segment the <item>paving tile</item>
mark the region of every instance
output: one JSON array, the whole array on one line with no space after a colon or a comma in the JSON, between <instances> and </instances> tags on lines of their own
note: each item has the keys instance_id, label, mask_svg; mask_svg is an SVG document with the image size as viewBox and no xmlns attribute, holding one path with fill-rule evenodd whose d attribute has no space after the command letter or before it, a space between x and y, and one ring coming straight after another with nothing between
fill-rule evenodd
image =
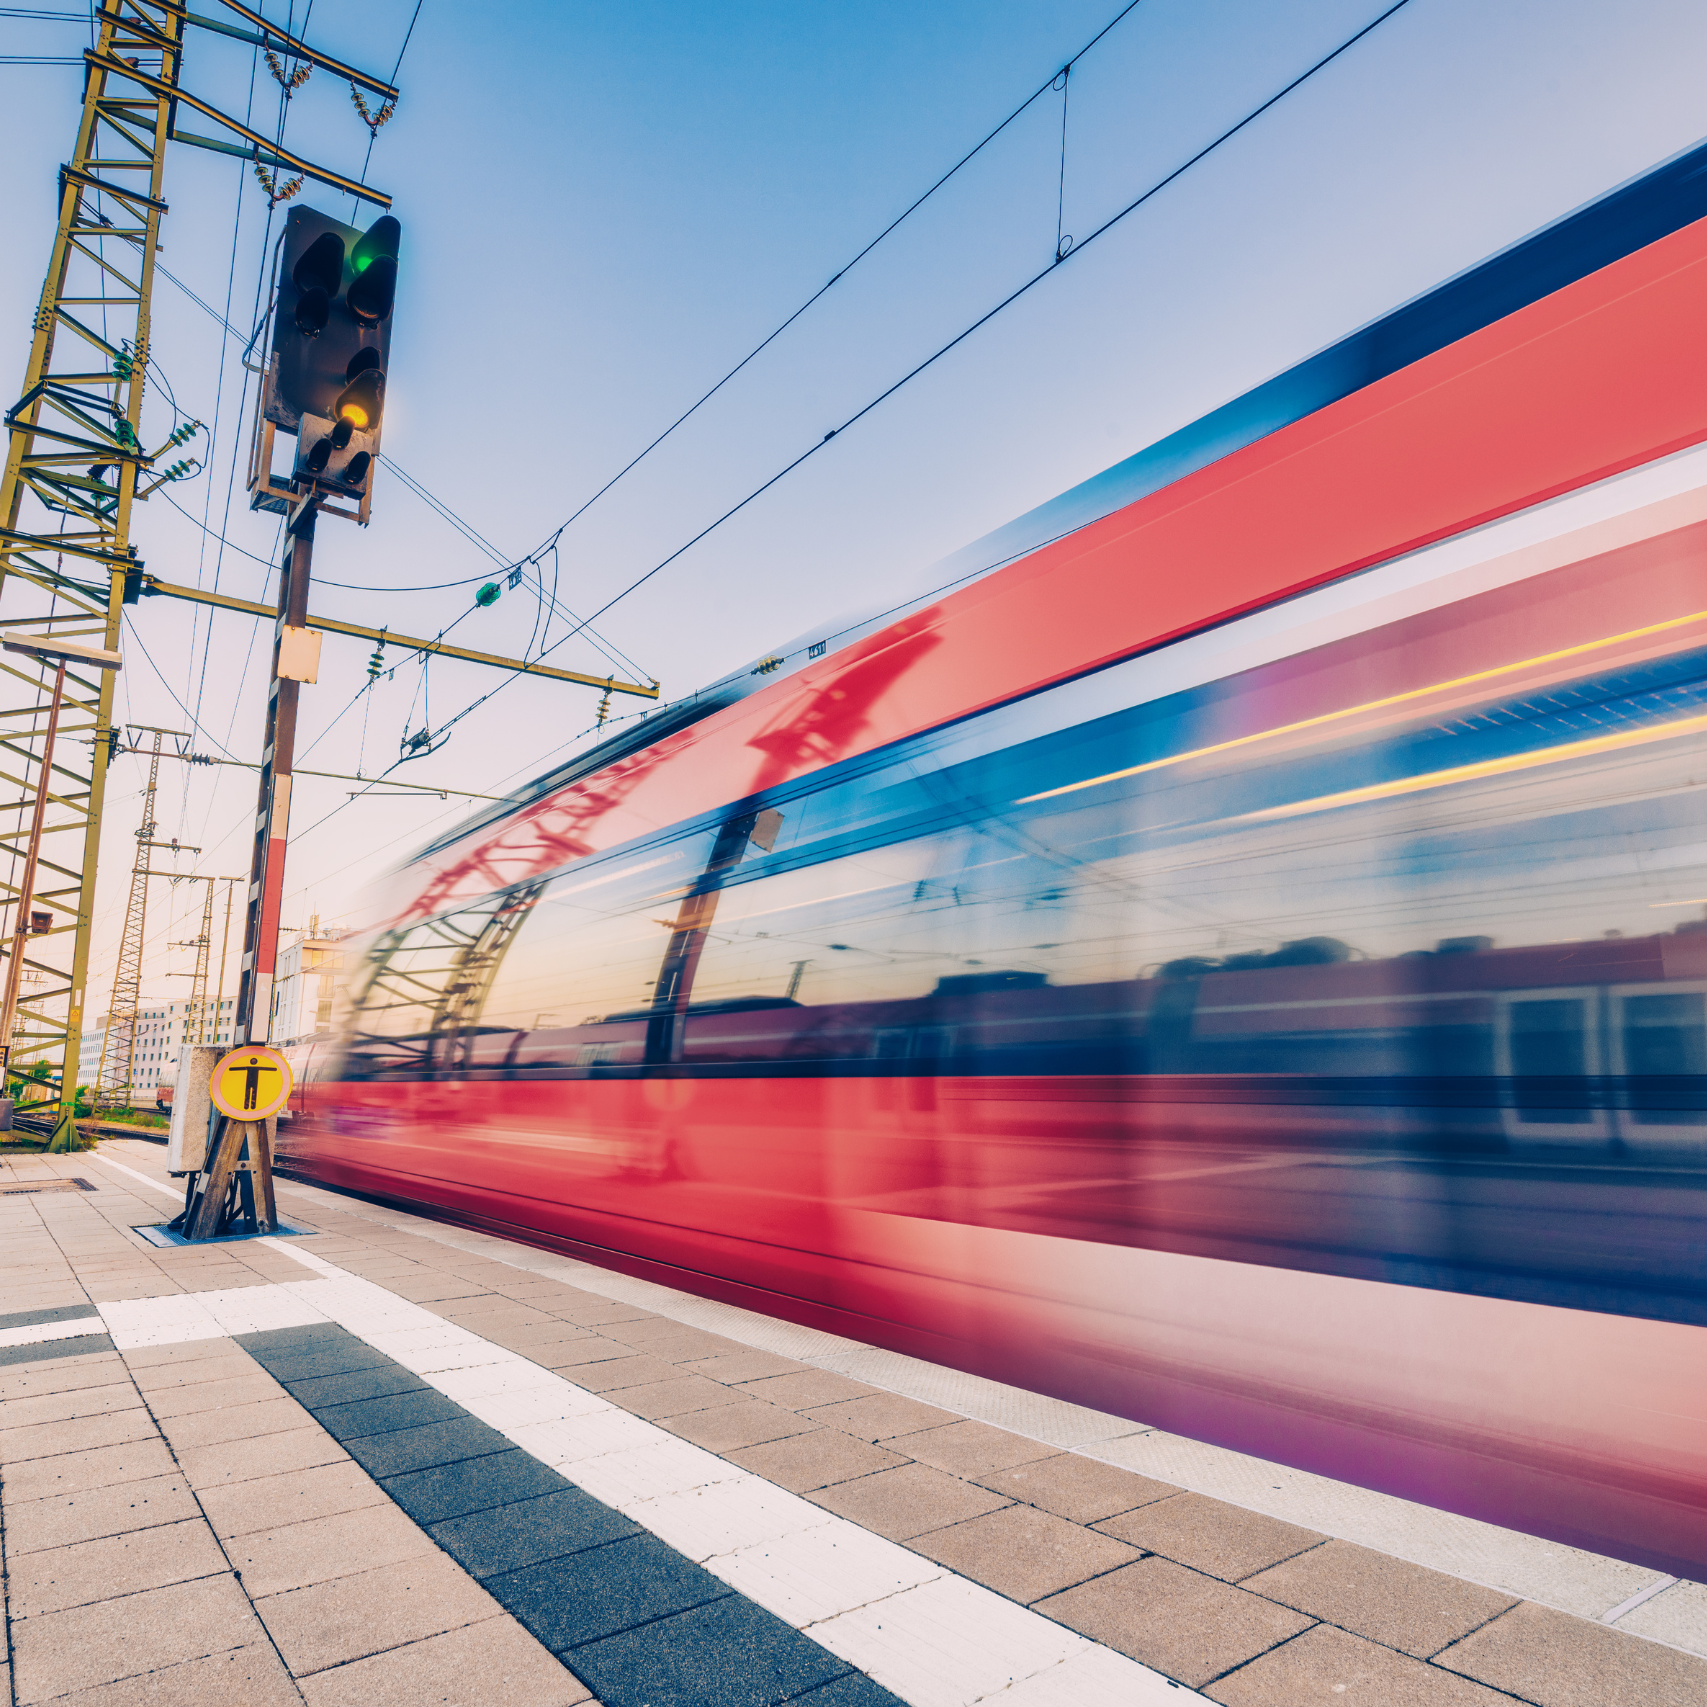
<instances>
[{"instance_id":1,"label":"paving tile","mask_svg":"<svg viewBox=\"0 0 1707 1707\"><path fill-rule=\"evenodd\" d=\"M178 1467L164 1441L151 1431L150 1436L116 1446L95 1448L48 1457L8 1466L4 1475L7 1500L25 1501L174 1474Z\"/></svg>"},{"instance_id":2,"label":"paving tile","mask_svg":"<svg viewBox=\"0 0 1707 1707\"><path fill-rule=\"evenodd\" d=\"M1530 1602L1523 1602L1435 1657L1436 1664L1545 1707L1696 1707L1707 1699L1707 1659Z\"/></svg>"},{"instance_id":3,"label":"paving tile","mask_svg":"<svg viewBox=\"0 0 1707 1707\"><path fill-rule=\"evenodd\" d=\"M0 1315L0 1330L8 1330L19 1327L55 1325L79 1319L92 1313L88 1305L78 1302L69 1302L57 1306L21 1308ZM11 1293L0 1290L0 1296L15 1302Z\"/></svg>"},{"instance_id":4,"label":"paving tile","mask_svg":"<svg viewBox=\"0 0 1707 1707\"><path fill-rule=\"evenodd\" d=\"M559 1356L553 1359L538 1359L549 1367L571 1379L576 1379L575 1371L579 1368L600 1362L634 1357L632 1349L599 1336L563 1343Z\"/></svg>"},{"instance_id":5,"label":"paving tile","mask_svg":"<svg viewBox=\"0 0 1707 1707\"><path fill-rule=\"evenodd\" d=\"M388 1494L422 1526L476 1511L560 1491L566 1484L564 1478L523 1451L511 1450L386 1478L383 1483Z\"/></svg>"},{"instance_id":6,"label":"paving tile","mask_svg":"<svg viewBox=\"0 0 1707 1707\"><path fill-rule=\"evenodd\" d=\"M239 1585L227 1573L33 1618L14 1620L12 1627L15 1689L20 1706L203 1656L210 1650L252 1646L266 1639Z\"/></svg>"},{"instance_id":7,"label":"paving tile","mask_svg":"<svg viewBox=\"0 0 1707 1707\"><path fill-rule=\"evenodd\" d=\"M200 1493L201 1506L217 1535L228 1538L344 1512L362 1510L390 1503L381 1488L354 1461L346 1460L259 1477L254 1480L208 1488Z\"/></svg>"},{"instance_id":8,"label":"paving tile","mask_svg":"<svg viewBox=\"0 0 1707 1707\"><path fill-rule=\"evenodd\" d=\"M123 1353L123 1360L140 1387L147 1388L154 1376L143 1377L142 1371L161 1371L187 1364L229 1363L232 1373L253 1372L253 1359L228 1337L214 1337L204 1339L133 1348Z\"/></svg>"},{"instance_id":9,"label":"paving tile","mask_svg":"<svg viewBox=\"0 0 1707 1707\"><path fill-rule=\"evenodd\" d=\"M51 1360L33 1363L25 1367L12 1366L0 1371L0 1399L64 1392L84 1387L108 1385L125 1378L126 1372L122 1359L113 1352L70 1360Z\"/></svg>"},{"instance_id":10,"label":"paving tile","mask_svg":"<svg viewBox=\"0 0 1707 1707\"><path fill-rule=\"evenodd\" d=\"M427 1384L411 1372L397 1365L369 1367L337 1374L294 1380L286 1384L291 1396L311 1409L357 1401L402 1392L427 1390Z\"/></svg>"},{"instance_id":11,"label":"paving tile","mask_svg":"<svg viewBox=\"0 0 1707 1707\"><path fill-rule=\"evenodd\" d=\"M352 1338L348 1347L336 1346L263 1356L257 1353L257 1359L274 1379L288 1386L305 1379L372 1367L389 1367L393 1360Z\"/></svg>"},{"instance_id":12,"label":"paving tile","mask_svg":"<svg viewBox=\"0 0 1707 1707\"><path fill-rule=\"evenodd\" d=\"M455 1707L570 1707L594 1699L583 1683L563 1664L507 1615L501 1615L307 1677L300 1686L308 1707L418 1707L427 1702L455 1703Z\"/></svg>"},{"instance_id":13,"label":"paving tile","mask_svg":"<svg viewBox=\"0 0 1707 1707\"><path fill-rule=\"evenodd\" d=\"M0 1345L0 1368L10 1373L21 1366L33 1371L48 1363L69 1362L76 1357L89 1357L113 1350L113 1342L103 1333L78 1333L67 1340L45 1340L37 1345Z\"/></svg>"},{"instance_id":14,"label":"paving tile","mask_svg":"<svg viewBox=\"0 0 1707 1707\"><path fill-rule=\"evenodd\" d=\"M1205 1687L1205 1694L1228 1707L1319 1707L1332 1701L1350 1707L1510 1707L1510 1697L1329 1626L1318 1625Z\"/></svg>"},{"instance_id":15,"label":"paving tile","mask_svg":"<svg viewBox=\"0 0 1707 1707\"><path fill-rule=\"evenodd\" d=\"M155 1423L145 1410L139 1407L103 1415L89 1416L63 1422L42 1423L0 1430L0 1463L11 1465L41 1458L156 1438Z\"/></svg>"},{"instance_id":16,"label":"paving tile","mask_svg":"<svg viewBox=\"0 0 1707 1707\"><path fill-rule=\"evenodd\" d=\"M312 1420L309 1411L283 1394L273 1398L214 1410L195 1411L186 1415L158 1418L159 1426L177 1452L231 1442L254 1441L307 1426Z\"/></svg>"},{"instance_id":17,"label":"paving tile","mask_svg":"<svg viewBox=\"0 0 1707 1707\"><path fill-rule=\"evenodd\" d=\"M1007 1469L978 1474L970 1478L997 1492L1040 1508L1077 1523L1090 1524L1179 1493L1180 1488L1069 1451Z\"/></svg>"},{"instance_id":18,"label":"paving tile","mask_svg":"<svg viewBox=\"0 0 1707 1707\"><path fill-rule=\"evenodd\" d=\"M177 1460L194 1489L200 1491L318 1465L344 1461L348 1455L320 1427L312 1425L253 1439L223 1442L179 1451Z\"/></svg>"},{"instance_id":19,"label":"paving tile","mask_svg":"<svg viewBox=\"0 0 1707 1707\"><path fill-rule=\"evenodd\" d=\"M23 1554L201 1516L199 1508L182 1476L172 1475L31 1501L6 1500L5 1518L7 1553L14 1561Z\"/></svg>"},{"instance_id":20,"label":"paving tile","mask_svg":"<svg viewBox=\"0 0 1707 1707\"><path fill-rule=\"evenodd\" d=\"M830 1371L808 1368L794 1372L775 1374L746 1379L743 1389L746 1394L792 1409L800 1410L877 1395L879 1390ZM726 1381L726 1376L713 1376Z\"/></svg>"},{"instance_id":21,"label":"paving tile","mask_svg":"<svg viewBox=\"0 0 1707 1707\"><path fill-rule=\"evenodd\" d=\"M1097 1525L1099 1531L1227 1581L1237 1581L1324 1542L1327 1537L1251 1510L1191 1492L1182 1492Z\"/></svg>"},{"instance_id":22,"label":"paving tile","mask_svg":"<svg viewBox=\"0 0 1707 1707\"><path fill-rule=\"evenodd\" d=\"M727 1585L647 1533L604 1546L484 1579L484 1586L547 1647L558 1653L653 1620L733 1593Z\"/></svg>"},{"instance_id":23,"label":"paving tile","mask_svg":"<svg viewBox=\"0 0 1707 1707\"><path fill-rule=\"evenodd\" d=\"M850 1672L829 1683L818 1687L796 1698L796 1707L906 1707L905 1703L861 1673Z\"/></svg>"},{"instance_id":24,"label":"paving tile","mask_svg":"<svg viewBox=\"0 0 1707 1707\"><path fill-rule=\"evenodd\" d=\"M612 1326L610 1336L675 1361L724 1355L738 1349L738 1345L724 1336L663 1317L654 1316Z\"/></svg>"},{"instance_id":25,"label":"paving tile","mask_svg":"<svg viewBox=\"0 0 1707 1707\"><path fill-rule=\"evenodd\" d=\"M158 1419L191 1415L199 1412L230 1407L240 1407L282 1397L279 1384L269 1375L246 1359L249 1367L246 1373L209 1381L152 1389L148 1397L149 1408Z\"/></svg>"},{"instance_id":26,"label":"paving tile","mask_svg":"<svg viewBox=\"0 0 1707 1707\"><path fill-rule=\"evenodd\" d=\"M417 1389L316 1408L313 1413L315 1419L338 1439L346 1441L463 1419L468 1415L462 1407L431 1388L424 1386Z\"/></svg>"},{"instance_id":27,"label":"paving tile","mask_svg":"<svg viewBox=\"0 0 1707 1707\"><path fill-rule=\"evenodd\" d=\"M741 1349L726 1355L684 1361L683 1367L691 1371L728 1384L737 1384L777 1375L806 1372L812 1367L795 1360L762 1351Z\"/></svg>"},{"instance_id":28,"label":"paving tile","mask_svg":"<svg viewBox=\"0 0 1707 1707\"><path fill-rule=\"evenodd\" d=\"M731 1391L721 1384L699 1376L678 1374L671 1379L646 1384L606 1390L606 1397L621 1408L643 1418L658 1420L727 1405Z\"/></svg>"},{"instance_id":29,"label":"paving tile","mask_svg":"<svg viewBox=\"0 0 1707 1707\"><path fill-rule=\"evenodd\" d=\"M263 1640L249 1646L209 1655L105 1685L55 1698L54 1707L240 1707L300 1707L301 1696L272 1646Z\"/></svg>"},{"instance_id":30,"label":"paving tile","mask_svg":"<svg viewBox=\"0 0 1707 1707\"><path fill-rule=\"evenodd\" d=\"M722 1453L813 1431L816 1425L797 1413L757 1400L749 1400L698 1410L662 1420L661 1426L680 1437L714 1452Z\"/></svg>"},{"instance_id":31,"label":"paving tile","mask_svg":"<svg viewBox=\"0 0 1707 1707\"><path fill-rule=\"evenodd\" d=\"M981 1422L964 1420L924 1431L888 1438L889 1446L922 1462L958 1475L977 1478L1055 1454L1054 1447Z\"/></svg>"},{"instance_id":32,"label":"paving tile","mask_svg":"<svg viewBox=\"0 0 1707 1707\"><path fill-rule=\"evenodd\" d=\"M881 1441L900 1434L913 1433L962 1420L951 1413L899 1395L885 1393L828 1406L810 1413L812 1421L836 1427L867 1441Z\"/></svg>"},{"instance_id":33,"label":"paving tile","mask_svg":"<svg viewBox=\"0 0 1707 1707\"><path fill-rule=\"evenodd\" d=\"M809 1500L891 1540L906 1541L920 1534L997 1510L1008 1503L1000 1496L924 1465L910 1464L807 1493Z\"/></svg>"},{"instance_id":34,"label":"paving tile","mask_svg":"<svg viewBox=\"0 0 1707 1707\"><path fill-rule=\"evenodd\" d=\"M9 1560L10 1615L27 1619L100 1600L221 1573L228 1569L224 1554L200 1514L186 1520L24 1554Z\"/></svg>"},{"instance_id":35,"label":"paving tile","mask_svg":"<svg viewBox=\"0 0 1707 1707\"><path fill-rule=\"evenodd\" d=\"M226 1541L226 1551L252 1599L429 1555L433 1550L432 1542L412 1520L391 1503L260 1529Z\"/></svg>"},{"instance_id":36,"label":"paving tile","mask_svg":"<svg viewBox=\"0 0 1707 1707\"><path fill-rule=\"evenodd\" d=\"M567 1656L596 1694L614 1701L644 1702L649 1707L765 1707L795 1699L804 1691L848 1672L849 1666L826 1648L743 1597L730 1596L576 1649Z\"/></svg>"},{"instance_id":37,"label":"paving tile","mask_svg":"<svg viewBox=\"0 0 1707 1707\"><path fill-rule=\"evenodd\" d=\"M575 1486L568 1486L554 1492L432 1524L427 1533L477 1579L512 1571L642 1533L640 1527Z\"/></svg>"},{"instance_id":38,"label":"paving tile","mask_svg":"<svg viewBox=\"0 0 1707 1707\"><path fill-rule=\"evenodd\" d=\"M75 1387L59 1392L17 1396L0 1402L0 1429L11 1429L45 1423L67 1421L83 1417L100 1416L140 1407L142 1402L131 1381L122 1378L105 1384Z\"/></svg>"},{"instance_id":39,"label":"paving tile","mask_svg":"<svg viewBox=\"0 0 1707 1707\"><path fill-rule=\"evenodd\" d=\"M1516 1604L1513 1597L1337 1538L1244 1581L1245 1588L1413 1656L1426 1658Z\"/></svg>"},{"instance_id":40,"label":"paving tile","mask_svg":"<svg viewBox=\"0 0 1707 1707\"><path fill-rule=\"evenodd\" d=\"M489 1295L484 1287L446 1275L429 1272L389 1276L381 1282L387 1290L408 1301L425 1304L438 1303L480 1295Z\"/></svg>"},{"instance_id":41,"label":"paving tile","mask_svg":"<svg viewBox=\"0 0 1707 1707\"><path fill-rule=\"evenodd\" d=\"M1038 1603L1035 1609L1085 1635L1195 1688L1308 1627L1310 1619L1162 1558L1148 1557Z\"/></svg>"},{"instance_id":42,"label":"paving tile","mask_svg":"<svg viewBox=\"0 0 1707 1707\"><path fill-rule=\"evenodd\" d=\"M914 1537L908 1544L916 1552L1002 1594L1027 1604L1139 1559L1139 1550L1030 1506L1010 1506L1004 1509Z\"/></svg>"},{"instance_id":43,"label":"paving tile","mask_svg":"<svg viewBox=\"0 0 1707 1707\"><path fill-rule=\"evenodd\" d=\"M356 1437L345 1443L350 1453L371 1475L381 1478L514 1449L506 1437L479 1420L465 1414L459 1418L376 1435Z\"/></svg>"},{"instance_id":44,"label":"paving tile","mask_svg":"<svg viewBox=\"0 0 1707 1707\"><path fill-rule=\"evenodd\" d=\"M679 1374L675 1366L663 1360L646 1355L630 1355L619 1359L601 1359L578 1365L565 1365L557 1371L566 1379L589 1391L601 1393L672 1379Z\"/></svg>"},{"instance_id":45,"label":"paving tile","mask_svg":"<svg viewBox=\"0 0 1707 1707\"><path fill-rule=\"evenodd\" d=\"M155 1398L173 1392L220 1384L227 1381L249 1377L271 1380L252 1358L229 1347L229 1341L194 1342L203 1346L222 1345L229 1348L217 1356L179 1360L169 1363L131 1366L130 1379L151 1404Z\"/></svg>"},{"instance_id":46,"label":"paving tile","mask_svg":"<svg viewBox=\"0 0 1707 1707\"><path fill-rule=\"evenodd\" d=\"M812 1429L804 1433L725 1453L729 1460L792 1492L804 1492L903 1464L908 1460L887 1448L856 1439L835 1429Z\"/></svg>"},{"instance_id":47,"label":"paving tile","mask_svg":"<svg viewBox=\"0 0 1707 1707\"><path fill-rule=\"evenodd\" d=\"M451 1560L436 1553L256 1600L256 1607L291 1671L298 1677L439 1633L491 1619L496 1609L490 1597Z\"/></svg>"}]
</instances>

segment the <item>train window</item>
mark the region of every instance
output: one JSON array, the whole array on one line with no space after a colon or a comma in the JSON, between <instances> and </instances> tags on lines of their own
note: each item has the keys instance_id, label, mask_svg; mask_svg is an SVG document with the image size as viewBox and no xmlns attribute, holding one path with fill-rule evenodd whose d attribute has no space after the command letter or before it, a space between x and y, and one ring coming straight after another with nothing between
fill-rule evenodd
<instances>
[{"instance_id":1,"label":"train window","mask_svg":"<svg viewBox=\"0 0 1707 1707\"><path fill-rule=\"evenodd\" d=\"M1622 1038L1628 1105L1639 1125L1694 1125L1707 1120L1707 1110L1701 1109L1699 1092L1687 1082L1691 1077L1707 1074L1707 1000L1701 991L1625 995L1622 1001Z\"/></svg>"},{"instance_id":2,"label":"train window","mask_svg":"<svg viewBox=\"0 0 1707 1707\"><path fill-rule=\"evenodd\" d=\"M1690 992L1605 998L1597 986L1675 976L1657 946L1653 872L1692 869L1707 825L1685 713L1707 705L1707 656L1697 629L1667 627L1637 647L1571 630L1577 679L1563 680L1544 576L1523 586L1165 693L1167 654L1133 660L804 778L721 823L666 835L386 940L357 991L360 1033L395 1071L486 1070L610 1075L659 1067L714 1072L838 1064L837 1071L1052 1071L1314 1076L1337 1081L1346 1097L1392 1095L1392 1080L1514 1078L1512 1093L1460 1081L1448 1101L1503 1107L1508 1130L1598 1133L1603 1024L1643 1109L1676 1092L1660 1081L1707 1073L1703 996ZM1591 571L1570 569L1571 611L1595 609Z\"/></svg>"}]
</instances>

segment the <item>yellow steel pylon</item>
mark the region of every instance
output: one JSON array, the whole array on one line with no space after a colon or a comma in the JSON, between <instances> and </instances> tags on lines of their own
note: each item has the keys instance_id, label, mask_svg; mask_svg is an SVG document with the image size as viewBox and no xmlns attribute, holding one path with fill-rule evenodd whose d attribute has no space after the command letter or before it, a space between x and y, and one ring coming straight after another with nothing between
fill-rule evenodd
<instances>
[{"instance_id":1,"label":"yellow steel pylon","mask_svg":"<svg viewBox=\"0 0 1707 1707\"><path fill-rule=\"evenodd\" d=\"M126 570L132 569L131 514L140 479L152 463L137 439L149 342L149 306L163 201L160 193L171 106L181 67L182 10L147 0L104 0L72 161L61 169L59 223L36 317L21 398L6 416L9 438L0 509L0 626L118 649ZM37 1099L53 1119L52 1149L71 1149L100 818L109 750L113 677L109 671L69 671L34 905L53 914L52 929L33 943L30 965L42 978L20 1010L23 1034L13 1062L58 1065L58 1092ZM0 678L0 820L16 818L0 836L16 852L28 830L23 804L33 793L50 674L8 661ZM0 898L18 904L15 881L0 881ZM148 88L127 73L142 70L158 87Z\"/></svg>"},{"instance_id":2,"label":"yellow steel pylon","mask_svg":"<svg viewBox=\"0 0 1707 1707\"><path fill-rule=\"evenodd\" d=\"M315 52L236 0L224 2L254 28L248 33L189 13L177 0L99 0L96 44L86 52L83 106L72 159L60 169L58 226L37 311L21 395L5 416L8 444L0 498L0 627L118 649L126 577L141 579L130 537L132 506L182 471L155 465L188 436L181 431L150 453L138 438L150 340L150 308L161 217L165 143L171 138L294 172L384 206L390 198L289 154L180 87L186 23L287 52L394 102L397 89ZM32 942L11 1077L22 1095L46 1092L18 1108L52 1119L51 1149L72 1149L105 771L118 739L110 721L114 680L106 671L68 671L33 910L52 912L52 927ZM52 675L0 656L0 825L0 852L18 853L28 833ZM231 144L174 129L179 107L212 119L242 141ZM0 906L19 903L16 857L0 878ZM18 1070L46 1063L46 1080L24 1078Z\"/></svg>"}]
</instances>

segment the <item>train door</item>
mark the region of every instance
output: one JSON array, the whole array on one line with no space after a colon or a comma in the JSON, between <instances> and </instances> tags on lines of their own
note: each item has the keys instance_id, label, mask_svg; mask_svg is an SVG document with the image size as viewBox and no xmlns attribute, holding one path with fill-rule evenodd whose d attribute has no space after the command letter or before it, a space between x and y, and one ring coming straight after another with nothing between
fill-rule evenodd
<instances>
[{"instance_id":1,"label":"train door","mask_svg":"<svg viewBox=\"0 0 1707 1707\"><path fill-rule=\"evenodd\" d=\"M1707 1130L1707 1014L1707 984L1669 984L1621 987L1609 992L1611 1065L1624 1087L1616 1117L1620 1136L1628 1141L1698 1144Z\"/></svg>"},{"instance_id":2,"label":"train door","mask_svg":"<svg viewBox=\"0 0 1707 1707\"><path fill-rule=\"evenodd\" d=\"M1599 1089L1606 1069L1602 1017L1603 991L1593 986L1501 993L1496 1016L1496 1070L1508 1089L1501 1115L1508 1138L1584 1142L1608 1141L1613 1135L1612 1118Z\"/></svg>"}]
</instances>

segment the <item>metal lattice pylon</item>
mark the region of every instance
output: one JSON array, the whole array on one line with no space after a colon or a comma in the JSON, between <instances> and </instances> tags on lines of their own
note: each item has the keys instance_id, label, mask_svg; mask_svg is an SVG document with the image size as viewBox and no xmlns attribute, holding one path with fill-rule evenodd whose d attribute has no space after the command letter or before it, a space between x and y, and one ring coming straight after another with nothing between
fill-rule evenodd
<instances>
[{"instance_id":1,"label":"metal lattice pylon","mask_svg":"<svg viewBox=\"0 0 1707 1707\"><path fill-rule=\"evenodd\" d=\"M183 10L155 0L104 0L72 160L61 168L59 223L40 299L21 397L5 416L9 435L0 508L0 627L117 649L126 572L136 567L130 541L132 507L151 461L138 439L149 339L149 308L163 203L162 174L171 108L181 69ZM55 916L50 933L32 939L31 969L42 976L19 1008L24 1021L14 1064L58 1067L58 1094L40 1099L54 1123L53 1148L71 1148L102 800L110 751L113 678L107 671L69 671L34 904ZM24 804L34 793L51 674L7 660L0 677L0 838L16 853L29 830ZM14 859L0 898L19 903Z\"/></svg>"},{"instance_id":2,"label":"metal lattice pylon","mask_svg":"<svg viewBox=\"0 0 1707 1707\"><path fill-rule=\"evenodd\" d=\"M155 829L155 806L163 733L155 730L136 856L114 978L111 1004L93 1101L97 1108L129 1107L132 1101L135 1039L139 1015L149 870L149 844Z\"/></svg>"}]
</instances>

